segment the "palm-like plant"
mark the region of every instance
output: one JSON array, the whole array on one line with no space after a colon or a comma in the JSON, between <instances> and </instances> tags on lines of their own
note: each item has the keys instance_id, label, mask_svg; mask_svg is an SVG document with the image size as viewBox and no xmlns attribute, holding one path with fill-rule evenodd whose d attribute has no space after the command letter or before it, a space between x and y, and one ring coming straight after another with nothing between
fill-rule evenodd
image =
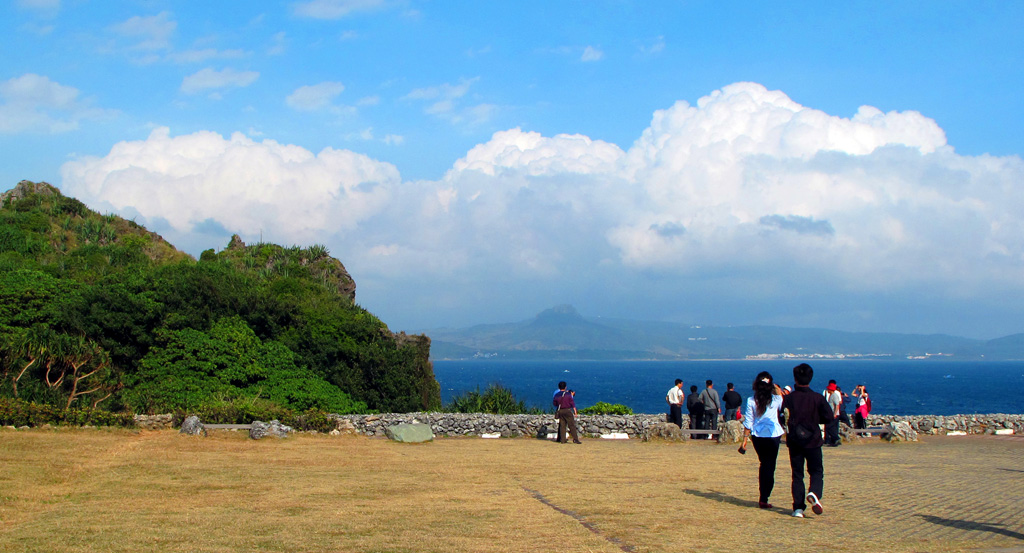
<instances>
[{"instance_id":1,"label":"palm-like plant","mask_svg":"<svg viewBox=\"0 0 1024 553\"><path fill-rule=\"evenodd\" d=\"M27 371L41 360L45 359L53 347L54 335L49 329L41 325L37 325L18 333L9 338L4 346L13 358L27 361L12 379L12 389L14 397L18 397L18 383Z\"/></svg>"}]
</instances>

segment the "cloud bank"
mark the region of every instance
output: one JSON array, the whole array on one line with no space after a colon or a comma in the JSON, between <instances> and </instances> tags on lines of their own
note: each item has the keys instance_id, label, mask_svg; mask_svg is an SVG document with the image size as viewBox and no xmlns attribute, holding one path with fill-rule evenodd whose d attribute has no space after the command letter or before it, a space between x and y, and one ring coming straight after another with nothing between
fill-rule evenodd
<instances>
[{"instance_id":1,"label":"cloud bank","mask_svg":"<svg viewBox=\"0 0 1024 553\"><path fill-rule=\"evenodd\" d=\"M146 140L119 143L103 158L82 158L62 166L63 190L70 195L149 219L163 220L174 233L185 235L211 226L250 237L264 233L275 241L287 243L320 243L325 233L338 236L357 228L360 222L383 209L400 177L395 167L349 151L327 148L316 154L302 148L266 140L258 143L238 133L226 138L209 131L171 138L168 127L155 129Z\"/></svg>"},{"instance_id":2,"label":"cloud bank","mask_svg":"<svg viewBox=\"0 0 1024 553\"><path fill-rule=\"evenodd\" d=\"M653 114L650 124L628 149L580 135L545 136L519 129L503 130L472 149L437 181L403 182L395 167L348 151L327 149L315 155L299 147L206 133L174 137L161 128L144 141L118 143L107 156L74 161L63 166L64 190L91 204L101 203L146 217L161 217L183 235L213 220L227 232L253 233L271 228L279 242L326 242L360 278L361 290L378 293L408 312L429 311L437 316L474 312L475 322L513 320L494 311L522 309L524 294L532 299L527 311L567 301L585 305L584 312L623 316L706 319L727 308L743 311L751 321L843 326L842 317L860 317L874 324L902 309L962 301L1017 308L1024 283L1024 164L1019 157L958 156L935 121L913 111L884 113L866 105L850 118L832 115L798 104L784 94L754 83L734 83L691 104L682 101ZM409 97L434 103L460 97L452 87L414 91ZM894 296L910 298L896 307L883 305Z\"/></svg>"}]
</instances>

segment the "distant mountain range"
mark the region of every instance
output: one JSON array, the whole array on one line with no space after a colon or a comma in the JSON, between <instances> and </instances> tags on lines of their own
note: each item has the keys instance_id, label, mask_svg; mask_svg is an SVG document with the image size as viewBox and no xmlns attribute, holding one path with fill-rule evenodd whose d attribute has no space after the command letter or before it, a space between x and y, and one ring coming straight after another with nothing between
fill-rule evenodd
<instances>
[{"instance_id":1,"label":"distant mountain range","mask_svg":"<svg viewBox=\"0 0 1024 553\"><path fill-rule=\"evenodd\" d=\"M479 358L528 359L650 359L667 360L771 358L945 358L963 360L981 359L992 360L1024 359L1024 333L986 341L940 334L931 335L847 332L822 329L807 329L765 326L714 327L661 322L583 317L573 306L563 305L543 311L532 319L513 323L480 325L462 329L436 329L425 332L432 338L431 357L438 360Z\"/></svg>"}]
</instances>

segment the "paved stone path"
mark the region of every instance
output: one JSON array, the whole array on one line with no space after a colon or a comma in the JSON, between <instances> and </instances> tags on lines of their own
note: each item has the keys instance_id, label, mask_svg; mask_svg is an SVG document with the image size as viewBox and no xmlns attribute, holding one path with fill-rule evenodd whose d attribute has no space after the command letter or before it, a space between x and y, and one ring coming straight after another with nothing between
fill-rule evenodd
<instances>
[{"instance_id":1,"label":"paved stone path","mask_svg":"<svg viewBox=\"0 0 1024 553\"><path fill-rule=\"evenodd\" d=\"M828 534L844 545L867 540L878 547L888 543L899 549L921 542L923 550L1024 552L1024 436L975 436L937 437L925 436L920 444L869 443L826 450L826 480L824 504L827 516L815 521L829 526ZM779 457L778 481L772 503L789 508L788 467L784 446Z\"/></svg>"}]
</instances>

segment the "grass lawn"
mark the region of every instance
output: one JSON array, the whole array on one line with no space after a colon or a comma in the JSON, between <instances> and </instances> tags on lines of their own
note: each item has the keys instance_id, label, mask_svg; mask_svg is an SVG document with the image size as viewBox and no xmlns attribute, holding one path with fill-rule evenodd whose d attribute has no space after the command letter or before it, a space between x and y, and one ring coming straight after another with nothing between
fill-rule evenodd
<instances>
[{"instance_id":1,"label":"grass lawn","mask_svg":"<svg viewBox=\"0 0 1024 553\"><path fill-rule=\"evenodd\" d=\"M789 468L785 447L780 453L773 510L757 510L757 459L752 450L742 457L733 447L698 442L679 444L586 440L583 445L564 445L530 439L443 438L427 444L396 444L383 439L307 435L251 441L244 432L213 431L207 438L189 438L172 431L42 430L0 430L0 552L287 552L668 551L1024 551L1024 440L989 437L931 438L917 444L867 443L826 450L825 515L801 520L790 517Z\"/></svg>"}]
</instances>

